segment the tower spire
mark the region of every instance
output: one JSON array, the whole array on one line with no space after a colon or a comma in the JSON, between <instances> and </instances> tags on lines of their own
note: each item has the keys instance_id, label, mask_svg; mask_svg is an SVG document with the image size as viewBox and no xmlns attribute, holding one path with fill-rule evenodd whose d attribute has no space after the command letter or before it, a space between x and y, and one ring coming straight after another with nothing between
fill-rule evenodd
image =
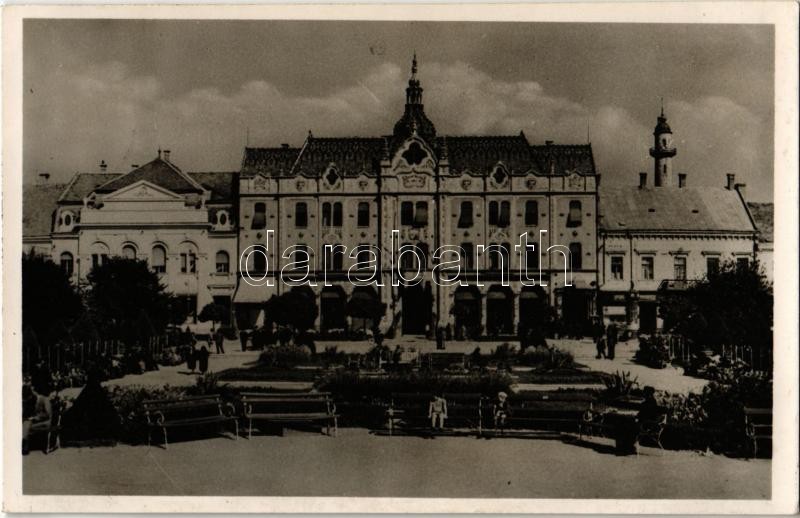
<instances>
[{"instance_id":1,"label":"tower spire","mask_svg":"<svg viewBox=\"0 0 800 518\"><path fill-rule=\"evenodd\" d=\"M659 115L663 118L665 117L664 112L664 99L662 95L661 97L661 115Z\"/></svg>"}]
</instances>

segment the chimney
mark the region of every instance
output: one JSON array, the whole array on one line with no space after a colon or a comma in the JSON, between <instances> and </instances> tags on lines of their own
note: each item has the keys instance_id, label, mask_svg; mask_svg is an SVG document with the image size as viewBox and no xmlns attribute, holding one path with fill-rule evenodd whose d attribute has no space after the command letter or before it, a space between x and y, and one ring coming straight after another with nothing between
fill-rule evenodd
<instances>
[{"instance_id":1,"label":"chimney","mask_svg":"<svg viewBox=\"0 0 800 518\"><path fill-rule=\"evenodd\" d=\"M687 187L686 186L687 175L684 173L679 173L678 176L678 187L681 188Z\"/></svg>"},{"instance_id":2,"label":"chimney","mask_svg":"<svg viewBox=\"0 0 800 518\"><path fill-rule=\"evenodd\" d=\"M169 162L170 160L170 151L169 149L165 149L164 151L163 149L163 160Z\"/></svg>"},{"instance_id":3,"label":"chimney","mask_svg":"<svg viewBox=\"0 0 800 518\"><path fill-rule=\"evenodd\" d=\"M100 164L99 165L100 171L103 173L105 173L107 169L107 165L104 160L101 160Z\"/></svg>"},{"instance_id":4,"label":"chimney","mask_svg":"<svg viewBox=\"0 0 800 518\"><path fill-rule=\"evenodd\" d=\"M647 173L645 172L640 172L639 175L639 188L642 189L646 187L647 185Z\"/></svg>"},{"instance_id":5,"label":"chimney","mask_svg":"<svg viewBox=\"0 0 800 518\"><path fill-rule=\"evenodd\" d=\"M37 176L39 176L41 183L48 183L48 182L50 175L49 173L41 173Z\"/></svg>"},{"instance_id":6,"label":"chimney","mask_svg":"<svg viewBox=\"0 0 800 518\"><path fill-rule=\"evenodd\" d=\"M728 174L726 175L727 179L727 182L726 189L730 190L734 189L735 178L735 174Z\"/></svg>"},{"instance_id":7,"label":"chimney","mask_svg":"<svg viewBox=\"0 0 800 518\"><path fill-rule=\"evenodd\" d=\"M740 194L741 198L746 202L747 201L746 194L746 184L744 183L736 183L734 187L736 191Z\"/></svg>"},{"instance_id":8,"label":"chimney","mask_svg":"<svg viewBox=\"0 0 800 518\"><path fill-rule=\"evenodd\" d=\"M137 169L139 168L139 164L131 164L131 168L133 169Z\"/></svg>"},{"instance_id":9,"label":"chimney","mask_svg":"<svg viewBox=\"0 0 800 518\"><path fill-rule=\"evenodd\" d=\"M282 143L281 146L282 149L288 149L290 147L288 143Z\"/></svg>"}]
</instances>

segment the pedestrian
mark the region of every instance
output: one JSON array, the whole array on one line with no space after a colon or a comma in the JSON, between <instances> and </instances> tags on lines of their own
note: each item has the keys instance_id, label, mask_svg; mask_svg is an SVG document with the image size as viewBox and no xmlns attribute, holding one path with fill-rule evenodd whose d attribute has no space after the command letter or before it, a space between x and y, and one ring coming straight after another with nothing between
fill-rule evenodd
<instances>
[{"instance_id":1,"label":"pedestrian","mask_svg":"<svg viewBox=\"0 0 800 518\"><path fill-rule=\"evenodd\" d=\"M29 437L32 431L43 430L47 430L51 424L52 416L52 406L48 397L37 393L35 389L29 384L24 384L22 392L23 426L22 427L22 451L23 455L27 455L29 451Z\"/></svg>"},{"instance_id":2,"label":"pedestrian","mask_svg":"<svg viewBox=\"0 0 800 518\"><path fill-rule=\"evenodd\" d=\"M247 350L247 345L248 335L247 331L242 330L241 332L240 330L240 335L241 349L243 352Z\"/></svg>"},{"instance_id":3,"label":"pedestrian","mask_svg":"<svg viewBox=\"0 0 800 518\"><path fill-rule=\"evenodd\" d=\"M201 347L197 354L198 358L199 369L201 374L205 374L208 370L209 364L209 355L210 355L209 351L205 346L201 346Z\"/></svg>"},{"instance_id":4,"label":"pedestrian","mask_svg":"<svg viewBox=\"0 0 800 518\"><path fill-rule=\"evenodd\" d=\"M510 410L507 393L499 391L493 403L493 419L495 432L499 426L501 433L503 433Z\"/></svg>"},{"instance_id":5,"label":"pedestrian","mask_svg":"<svg viewBox=\"0 0 800 518\"><path fill-rule=\"evenodd\" d=\"M191 373L194 373L196 367L197 357L196 340L194 335L190 335L189 340L187 347L186 357L187 367Z\"/></svg>"},{"instance_id":6,"label":"pedestrian","mask_svg":"<svg viewBox=\"0 0 800 518\"><path fill-rule=\"evenodd\" d=\"M435 431L438 421L438 429L441 430L444 428L444 423L447 416L447 402L442 396L433 394L429 406L429 417L431 420L431 426Z\"/></svg>"},{"instance_id":7,"label":"pedestrian","mask_svg":"<svg viewBox=\"0 0 800 518\"><path fill-rule=\"evenodd\" d=\"M437 326L436 331L436 350L445 350L444 334L444 330L442 326Z\"/></svg>"},{"instance_id":8,"label":"pedestrian","mask_svg":"<svg viewBox=\"0 0 800 518\"><path fill-rule=\"evenodd\" d=\"M605 335L603 324L600 319L595 319L593 327L593 340L594 340L597 352L596 359L605 358L606 356L606 343L604 335Z\"/></svg>"},{"instance_id":9,"label":"pedestrian","mask_svg":"<svg viewBox=\"0 0 800 518\"><path fill-rule=\"evenodd\" d=\"M221 330L222 329L218 329L214 335L214 340L216 348L216 354L225 354L224 347L224 336Z\"/></svg>"},{"instance_id":10,"label":"pedestrian","mask_svg":"<svg viewBox=\"0 0 800 518\"><path fill-rule=\"evenodd\" d=\"M606 357L610 360L614 360L615 354L615 348L617 344L618 338L618 328L616 324L612 321L608 326L606 330L606 341L607 353Z\"/></svg>"}]
</instances>

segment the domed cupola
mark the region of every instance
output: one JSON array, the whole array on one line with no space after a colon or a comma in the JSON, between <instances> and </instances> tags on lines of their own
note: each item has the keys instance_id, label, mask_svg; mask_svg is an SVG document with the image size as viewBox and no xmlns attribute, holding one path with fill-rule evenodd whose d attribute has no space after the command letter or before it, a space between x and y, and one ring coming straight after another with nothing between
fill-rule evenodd
<instances>
[{"instance_id":1,"label":"domed cupola","mask_svg":"<svg viewBox=\"0 0 800 518\"><path fill-rule=\"evenodd\" d=\"M395 125L393 134L396 140L401 141L406 139L415 133L429 143L433 143L436 136L436 130L434 125L427 117L424 112L424 106L422 103L422 96L423 90L417 77L417 64L416 55L414 54L412 65L412 70L406 91L406 101L404 114Z\"/></svg>"}]
</instances>

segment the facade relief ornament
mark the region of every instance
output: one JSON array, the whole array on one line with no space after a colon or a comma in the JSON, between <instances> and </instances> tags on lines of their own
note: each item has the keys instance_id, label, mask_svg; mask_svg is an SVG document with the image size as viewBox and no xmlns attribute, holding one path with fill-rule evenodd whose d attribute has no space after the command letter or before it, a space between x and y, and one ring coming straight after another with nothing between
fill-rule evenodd
<instances>
[{"instance_id":1,"label":"facade relief ornament","mask_svg":"<svg viewBox=\"0 0 800 518\"><path fill-rule=\"evenodd\" d=\"M531 178L526 181L526 185L527 189L532 190L534 189L537 183L537 181L535 178Z\"/></svg>"},{"instance_id":2,"label":"facade relief ornament","mask_svg":"<svg viewBox=\"0 0 800 518\"><path fill-rule=\"evenodd\" d=\"M472 180L470 179L465 179L461 181L461 185L464 190L469 190L471 186L472 182Z\"/></svg>"},{"instance_id":3,"label":"facade relief ornament","mask_svg":"<svg viewBox=\"0 0 800 518\"><path fill-rule=\"evenodd\" d=\"M360 190L365 191L367 188L369 184L368 181L364 180L360 180L358 183Z\"/></svg>"},{"instance_id":4,"label":"facade relief ornament","mask_svg":"<svg viewBox=\"0 0 800 518\"><path fill-rule=\"evenodd\" d=\"M426 183L425 176L421 175L413 174L410 174L400 177L404 188L424 188Z\"/></svg>"},{"instance_id":5,"label":"facade relief ornament","mask_svg":"<svg viewBox=\"0 0 800 518\"><path fill-rule=\"evenodd\" d=\"M266 178L260 175L255 177L254 182L254 189L257 191L268 191L268 183Z\"/></svg>"},{"instance_id":6,"label":"facade relief ornament","mask_svg":"<svg viewBox=\"0 0 800 518\"><path fill-rule=\"evenodd\" d=\"M306 184L305 180L297 180L296 184L296 188L298 191L302 191L305 190L305 186Z\"/></svg>"},{"instance_id":7,"label":"facade relief ornament","mask_svg":"<svg viewBox=\"0 0 800 518\"><path fill-rule=\"evenodd\" d=\"M583 183L583 179L578 173L574 173L569 177L568 182L568 184L570 188L578 188L582 187Z\"/></svg>"}]
</instances>

